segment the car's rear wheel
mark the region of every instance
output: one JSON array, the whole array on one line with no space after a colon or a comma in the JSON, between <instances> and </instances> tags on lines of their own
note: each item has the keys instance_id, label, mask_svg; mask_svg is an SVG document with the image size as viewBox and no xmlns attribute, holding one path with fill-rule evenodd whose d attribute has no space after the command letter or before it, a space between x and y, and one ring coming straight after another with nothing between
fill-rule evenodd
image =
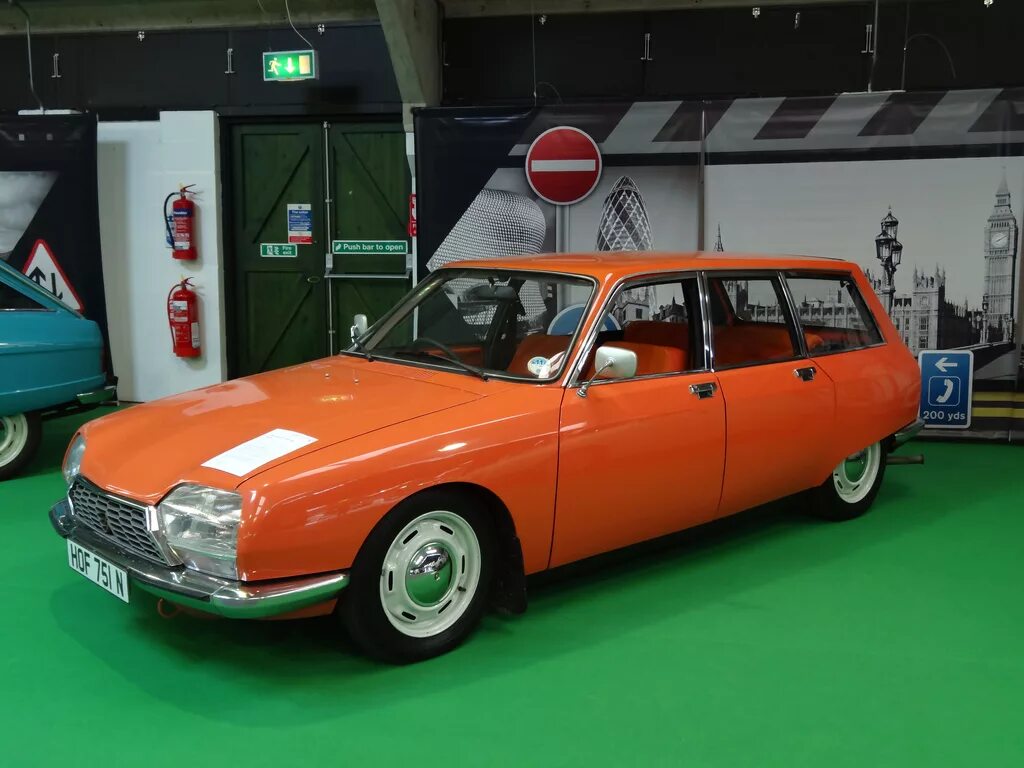
<instances>
[{"instance_id":1,"label":"car's rear wheel","mask_svg":"<svg viewBox=\"0 0 1024 768\"><path fill-rule=\"evenodd\" d=\"M849 456L839 463L827 480L810 494L809 505L811 513L828 520L843 521L858 517L868 510L876 497L882 482L886 465L885 452L881 443L875 443L863 450Z\"/></svg>"},{"instance_id":2,"label":"car's rear wheel","mask_svg":"<svg viewBox=\"0 0 1024 768\"><path fill-rule=\"evenodd\" d=\"M494 556L494 531L486 510L475 505L466 497L443 491L427 491L396 507L375 527L357 556L340 608L345 623L354 642L370 656L394 663L407 663L443 654L459 644L472 632L485 610L492 579Z\"/></svg>"},{"instance_id":3,"label":"car's rear wheel","mask_svg":"<svg viewBox=\"0 0 1024 768\"><path fill-rule=\"evenodd\" d=\"M10 479L19 473L31 461L39 445L41 434L41 423L37 414L29 413L0 417L0 480Z\"/></svg>"}]
</instances>

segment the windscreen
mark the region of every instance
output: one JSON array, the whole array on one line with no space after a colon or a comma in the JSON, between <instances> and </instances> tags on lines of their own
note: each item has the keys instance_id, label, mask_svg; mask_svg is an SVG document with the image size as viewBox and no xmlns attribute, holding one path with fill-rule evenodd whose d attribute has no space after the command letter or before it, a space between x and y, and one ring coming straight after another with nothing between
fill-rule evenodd
<instances>
[{"instance_id":1,"label":"windscreen","mask_svg":"<svg viewBox=\"0 0 1024 768\"><path fill-rule=\"evenodd\" d=\"M349 352L411 363L447 367L470 374L506 376L524 380L550 380L560 375L596 287L592 280L559 274L487 269L443 269L411 293L397 308L364 334Z\"/></svg>"}]
</instances>

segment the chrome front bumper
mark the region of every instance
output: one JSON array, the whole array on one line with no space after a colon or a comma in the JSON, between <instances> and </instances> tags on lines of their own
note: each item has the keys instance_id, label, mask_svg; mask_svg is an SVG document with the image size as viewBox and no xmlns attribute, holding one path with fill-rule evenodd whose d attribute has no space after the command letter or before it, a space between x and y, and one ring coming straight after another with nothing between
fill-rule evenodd
<instances>
[{"instance_id":1,"label":"chrome front bumper","mask_svg":"<svg viewBox=\"0 0 1024 768\"><path fill-rule=\"evenodd\" d=\"M894 434L892 448L894 450L904 444L918 435L925 425L924 421L920 419L916 419L915 421L907 425Z\"/></svg>"},{"instance_id":2,"label":"chrome front bumper","mask_svg":"<svg viewBox=\"0 0 1024 768\"><path fill-rule=\"evenodd\" d=\"M163 566L132 555L114 547L87 528L76 526L66 500L61 500L50 510L50 522L61 537L78 543L127 571L131 581L141 589L178 604L230 618L262 618L285 614L332 599L348 584L349 576L345 571L293 579L249 583L224 579L190 570L182 566L174 567Z\"/></svg>"}]
</instances>

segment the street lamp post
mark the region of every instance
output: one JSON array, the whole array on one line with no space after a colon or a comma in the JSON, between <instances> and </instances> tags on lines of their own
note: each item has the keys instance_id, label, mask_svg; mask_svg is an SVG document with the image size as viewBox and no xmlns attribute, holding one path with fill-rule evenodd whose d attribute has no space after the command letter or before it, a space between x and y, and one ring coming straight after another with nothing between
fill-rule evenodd
<instances>
[{"instance_id":1,"label":"street lamp post","mask_svg":"<svg viewBox=\"0 0 1024 768\"><path fill-rule=\"evenodd\" d=\"M895 290L894 277L902 258L903 245L898 241L897 236L899 221L894 217L890 208L888 213L881 223L881 233L875 238L876 248L876 256L881 264L885 277L884 288L887 304L887 312L892 316Z\"/></svg>"}]
</instances>

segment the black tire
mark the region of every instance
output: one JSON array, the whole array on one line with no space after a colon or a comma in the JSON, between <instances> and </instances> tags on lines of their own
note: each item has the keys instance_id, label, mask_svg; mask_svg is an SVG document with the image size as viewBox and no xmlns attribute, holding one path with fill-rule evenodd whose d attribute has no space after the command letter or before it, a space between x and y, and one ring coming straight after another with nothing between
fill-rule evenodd
<instances>
[{"instance_id":1,"label":"black tire","mask_svg":"<svg viewBox=\"0 0 1024 768\"><path fill-rule=\"evenodd\" d=\"M42 432L41 421L37 412L0 417L0 481L11 479L20 473L33 459L39 447ZM6 452L1 450L12 433L12 429L23 433L16 448L12 443Z\"/></svg>"},{"instance_id":2,"label":"black tire","mask_svg":"<svg viewBox=\"0 0 1024 768\"><path fill-rule=\"evenodd\" d=\"M487 509L469 497L444 490L428 490L400 504L380 521L365 541L350 572L351 582L343 593L338 612L356 646L370 657L391 663L404 664L432 658L454 649L469 636L479 622L489 602L496 555L495 530ZM453 551L460 551L456 544L456 535L466 536L466 529L452 518L443 518L448 525L437 527L438 515L450 515L462 520L472 532L478 545L479 562L474 564L471 557L451 557L450 586L442 597L418 614L427 630L404 620L410 613L389 613L384 600L399 600L410 594L403 577L409 574L410 559L402 559L420 543L436 540ZM452 620L455 615L454 623L426 636L411 636L408 631L429 631L431 622ZM419 530L405 531L415 520L434 526L432 535ZM450 597L456 608L442 620L443 604ZM458 583L471 584L474 569L476 585L471 595ZM452 540L445 540L445 530L452 534ZM400 534L404 534L402 545L397 541ZM395 574L400 574L399 584L395 584Z\"/></svg>"},{"instance_id":3,"label":"black tire","mask_svg":"<svg viewBox=\"0 0 1024 768\"><path fill-rule=\"evenodd\" d=\"M811 514L825 520L837 522L851 520L865 514L873 503L880 489L884 477L886 465L886 451L883 443L875 443L860 453L869 456L874 455L871 466L877 461L877 468L873 470L873 478L864 477L864 486L858 486L855 492L848 486L846 492L840 491L844 478L837 475L849 459L845 459L827 479L818 487L808 492L806 500L807 511Z\"/></svg>"}]
</instances>

